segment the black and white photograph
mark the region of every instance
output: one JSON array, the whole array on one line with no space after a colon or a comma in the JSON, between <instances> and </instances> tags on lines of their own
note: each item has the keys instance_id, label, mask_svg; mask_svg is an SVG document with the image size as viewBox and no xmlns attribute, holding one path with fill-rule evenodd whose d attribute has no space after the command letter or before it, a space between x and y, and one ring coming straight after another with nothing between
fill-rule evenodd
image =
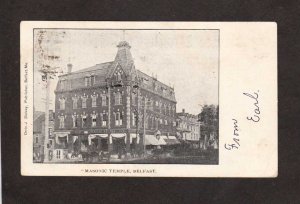
<instances>
[{"instance_id":1,"label":"black and white photograph","mask_svg":"<svg viewBox=\"0 0 300 204\"><path fill-rule=\"evenodd\" d=\"M219 71L220 33L219 29L95 29L49 28L34 28L33 33L33 126L32 163L65 164L99 164L103 163L116 164L174 164L219 165Z\"/></svg>"},{"instance_id":2,"label":"black and white photograph","mask_svg":"<svg viewBox=\"0 0 300 204\"><path fill-rule=\"evenodd\" d=\"M265 177L277 177L277 133L275 127L277 123L276 88L276 23L212 23L190 22L71 22L27 21L21 23L21 164L21 174L27 176L109 176L150 177Z\"/></svg>"}]
</instances>

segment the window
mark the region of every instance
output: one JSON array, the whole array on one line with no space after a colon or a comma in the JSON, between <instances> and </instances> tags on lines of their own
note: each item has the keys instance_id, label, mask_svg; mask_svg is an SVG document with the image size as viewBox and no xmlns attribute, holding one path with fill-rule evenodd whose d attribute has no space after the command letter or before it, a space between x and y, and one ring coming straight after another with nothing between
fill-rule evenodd
<instances>
[{"instance_id":1,"label":"window","mask_svg":"<svg viewBox=\"0 0 300 204\"><path fill-rule=\"evenodd\" d=\"M133 112L132 115L132 126L136 126L137 117L136 113Z\"/></svg>"},{"instance_id":2,"label":"window","mask_svg":"<svg viewBox=\"0 0 300 204\"><path fill-rule=\"evenodd\" d=\"M82 115L82 127L86 127L87 117L86 115Z\"/></svg>"},{"instance_id":3,"label":"window","mask_svg":"<svg viewBox=\"0 0 300 204\"><path fill-rule=\"evenodd\" d=\"M119 122L120 114L119 112L115 114L115 125L118 126L119 126Z\"/></svg>"},{"instance_id":4,"label":"window","mask_svg":"<svg viewBox=\"0 0 300 204\"><path fill-rule=\"evenodd\" d=\"M168 125L168 122L165 118L165 125Z\"/></svg>"},{"instance_id":5,"label":"window","mask_svg":"<svg viewBox=\"0 0 300 204\"><path fill-rule=\"evenodd\" d=\"M78 102L78 98L75 94L75 97L72 97L73 103L73 109L77 109L78 107L77 108Z\"/></svg>"},{"instance_id":6,"label":"window","mask_svg":"<svg viewBox=\"0 0 300 204\"><path fill-rule=\"evenodd\" d=\"M121 127L122 125L123 117L123 113L120 113L119 123Z\"/></svg>"},{"instance_id":7,"label":"window","mask_svg":"<svg viewBox=\"0 0 300 204\"><path fill-rule=\"evenodd\" d=\"M85 95L81 97L82 101L82 108L86 108L87 106L86 107L87 95L86 97Z\"/></svg>"},{"instance_id":8,"label":"window","mask_svg":"<svg viewBox=\"0 0 300 204\"><path fill-rule=\"evenodd\" d=\"M49 128L49 136L51 137L53 134L53 129L51 128Z\"/></svg>"},{"instance_id":9,"label":"window","mask_svg":"<svg viewBox=\"0 0 300 204\"><path fill-rule=\"evenodd\" d=\"M91 86L91 77L85 77L85 86Z\"/></svg>"},{"instance_id":10,"label":"window","mask_svg":"<svg viewBox=\"0 0 300 204\"><path fill-rule=\"evenodd\" d=\"M142 78L142 82L146 85L148 85L149 79L147 78Z\"/></svg>"},{"instance_id":11,"label":"window","mask_svg":"<svg viewBox=\"0 0 300 204\"><path fill-rule=\"evenodd\" d=\"M123 114L119 112L115 113L115 125L118 126L122 126L123 116Z\"/></svg>"},{"instance_id":12,"label":"window","mask_svg":"<svg viewBox=\"0 0 300 204\"><path fill-rule=\"evenodd\" d=\"M61 80L60 82L60 86L61 90L67 89L66 88L66 80Z\"/></svg>"},{"instance_id":13,"label":"window","mask_svg":"<svg viewBox=\"0 0 300 204\"><path fill-rule=\"evenodd\" d=\"M94 111L92 115L91 113L92 121L92 127L96 127L96 125L97 113L96 115Z\"/></svg>"},{"instance_id":14,"label":"window","mask_svg":"<svg viewBox=\"0 0 300 204\"><path fill-rule=\"evenodd\" d=\"M162 92L164 96L166 93L166 89L162 87Z\"/></svg>"},{"instance_id":15,"label":"window","mask_svg":"<svg viewBox=\"0 0 300 204\"><path fill-rule=\"evenodd\" d=\"M159 119L159 124L163 124L163 120L161 119Z\"/></svg>"},{"instance_id":16,"label":"window","mask_svg":"<svg viewBox=\"0 0 300 204\"><path fill-rule=\"evenodd\" d=\"M54 145L53 144L53 140L51 138L49 141L50 146Z\"/></svg>"},{"instance_id":17,"label":"window","mask_svg":"<svg viewBox=\"0 0 300 204\"><path fill-rule=\"evenodd\" d=\"M91 96L92 100L92 107L96 107L97 106L97 102L98 94L97 96L94 92L94 95Z\"/></svg>"},{"instance_id":18,"label":"window","mask_svg":"<svg viewBox=\"0 0 300 204\"><path fill-rule=\"evenodd\" d=\"M72 114L73 125L73 129L74 128L78 127L77 121L77 117L78 117L76 114L76 112L73 116Z\"/></svg>"},{"instance_id":19,"label":"window","mask_svg":"<svg viewBox=\"0 0 300 204\"><path fill-rule=\"evenodd\" d=\"M64 122L65 116L61 115L63 116L59 116L60 123L59 124L59 128L64 128Z\"/></svg>"},{"instance_id":20,"label":"window","mask_svg":"<svg viewBox=\"0 0 300 204\"><path fill-rule=\"evenodd\" d=\"M163 103L159 102L159 112L162 112L161 107L162 109L162 104Z\"/></svg>"},{"instance_id":21,"label":"window","mask_svg":"<svg viewBox=\"0 0 300 204\"><path fill-rule=\"evenodd\" d=\"M94 85L95 83L95 76L91 76L91 85Z\"/></svg>"},{"instance_id":22,"label":"window","mask_svg":"<svg viewBox=\"0 0 300 204\"><path fill-rule=\"evenodd\" d=\"M107 126L107 115L105 112L102 116L102 125L103 127Z\"/></svg>"},{"instance_id":23,"label":"window","mask_svg":"<svg viewBox=\"0 0 300 204\"><path fill-rule=\"evenodd\" d=\"M93 118L92 119L92 127L96 127L96 117L95 117Z\"/></svg>"},{"instance_id":24,"label":"window","mask_svg":"<svg viewBox=\"0 0 300 204\"><path fill-rule=\"evenodd\" d=\"M136 103L136 98L137 98L135 93L132 93L132 103L135 107Z\"/></svg>"},{"instance_id":25,"label":"window","mask_svg":"<svg viewBox=\"0 0 300 204\"><path fill-rule=\"evenodd\" d=\"M101 98L102 100L102 106L106 106L107 104L107 95L106 94L102 94Z\"/></svg>"},{"instance_id":26,"label":"window","mask_svg":"<svg viewBox=\"0 0 300 204\"><path fill-rule=\"evenodd\" d=\"M154 117L152 117L151 128L152 130L154 127Z\"/></svg>"},{"instance_id":27,"label":"window","mask_svg":"<svg viewBox=\"0 0 300 204\"><path fill-rule=\"evenodd\" d=\"M35 143L38 143L38 137L35 137Z\"/></svg>"},{"instance_id":28,"label":"window","mask_svg":"<svg viewBox=\"0 0 300 204\"><path fill-rule=\"evenodd\" d=\"M122 97L120 92L116 92L118 93L115 93L115 105L121 105L122 103Z\"/></svg>"},{"instance_id":29,"label":"window","mask_svg":"<svg viewBox=\"0 0 300 204\"><path fill-rule=\"evenodd\" d=\"M65 98L63 97L59 99L60 105L60 110L65 110Z\"/></svg>"}]
</instances>

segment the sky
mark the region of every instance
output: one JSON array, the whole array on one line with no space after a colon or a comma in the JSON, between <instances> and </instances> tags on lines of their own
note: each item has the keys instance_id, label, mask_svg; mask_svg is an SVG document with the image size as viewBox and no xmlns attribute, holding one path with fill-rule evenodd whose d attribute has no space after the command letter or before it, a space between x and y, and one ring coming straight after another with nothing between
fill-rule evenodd
<instances>
[{"instance_id":1,"label":"sky","mask_svg":"<svg viewBox=\"0 0 300 204\"><path fill-rule=\"evenodd\" d=\"M45 111L45 84L42 80L41 73L37 71L41 68L41 64L47 64L63 73L67 72L67 64L72 63L74 72L75 71L102 63L114 60L117 52L117 45L120 41L125 40L131 45L131 53L133 57L136 68L151 76L157 76L158 80L168 85L174 86L177 103L177 112L179 112L184 108L186 112L193 114L199 114L203 105L208 104L218 104L218 69L219 47L218 43L219 34L219 30L114 30L71 30L47 29L43 35L40 34L39 30L35 30L34 41L34 101L35 110L41 111ZM50 93L50 109L54 109L54 103L55 97L54 92L57 82L57 77L51 80ZM59 56L59 60L46 60L41 56L43 54Z\"/></svg>"}]
</instances>

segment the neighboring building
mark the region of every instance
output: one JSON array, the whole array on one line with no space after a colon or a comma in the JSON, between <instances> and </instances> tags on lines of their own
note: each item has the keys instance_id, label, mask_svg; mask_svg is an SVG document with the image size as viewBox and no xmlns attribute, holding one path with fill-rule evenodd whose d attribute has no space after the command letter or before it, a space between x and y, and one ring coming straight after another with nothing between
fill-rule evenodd
<instances>
[{"instance_id":1,"label":"neighboring building","mask_svg":"<svg viewBox=\"0 0 300 204\"><path fill-rule=\"evenodd\" d=\"M44 157L44 149L45 129L45 113L40 111L34 111L33 126L33 161L36 162L42 162ZM48 144L50 145L49 148L51 151L51 144L53 144L53 139L54 121L54 114L52 110L50 110L49 113L49 142Z\"/></svg>"},{"instance_id":2,"label":"neighboring building","mask_svg":"<svg viewBox=\"0 0 300 204\"><path fill-rule=\"evenodd\" d=\"M145 131L146 137L155 137L158 132L166 136L176 136L176 103L174 89L166 85L154 78L136 69L130 51L130 46L127 42L123 41L118 44L118 51L114 60L115 61L103 63L84 69L78 71L72 72L72 65L68 63L68 73L60 76L56 89L55 110L57 114L55 121L55 146L54 157L57 159L63 159L68 153L72 153L84 150L93 144L100 151L108 151L113 154L122 150L128 153L143 147L143 136Z\"/></svg>"},{"instance_id":3,"label":"neighboring building","mask_svg":"<svg viewBox=\"0 0 300 204\"><path fill-rule=\"evenodd\" d=\"M198 114L198 121L201 121L201 131L200 148L205 149L203 150L210 149L218 149L219 143L219 107L214 105L204 105L200 114Z\"/></svg>"},{"instance_id":4,"label":"neighboring building","mask_svg":"<svg viewBox=\"0 0 300 204\"><path fill-rule=\"evenodd\" d=\"M188 141L192 143L194 147L198 147L199 146L200 138L200 122L198 122L198 117L196 116L185 112L184 108L181 113L176 113L177 117L177 132L179 133L178 138L184 141Z\"/></svg>"}]
</instances>

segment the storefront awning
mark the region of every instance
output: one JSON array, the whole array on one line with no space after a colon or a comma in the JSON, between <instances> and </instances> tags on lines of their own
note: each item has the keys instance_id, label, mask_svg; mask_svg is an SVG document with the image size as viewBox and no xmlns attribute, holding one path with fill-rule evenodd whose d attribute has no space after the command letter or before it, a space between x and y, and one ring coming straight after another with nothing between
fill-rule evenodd
<instances>
[{"instance_id":1,"label":"storefront awning","mask_svg":"<svg viewBox=\"0 0 300 204\"><path fill-rule=\"evenodd\" d=\"M169 145L173 145L180 144L180 143L175 136L171 136L167 137L168 136L162 136L162 137L168 146Z\"/></svg>"},{"instance_id":2,"label":"storefront awning","mask_svg":"<svg viewBox=\"0 0 300 204\"><path fill-rule=\"evenodd\" d=\"M166 143L164 138L162 137L160 137L158 141L159 145L167 145L167 143Z\"/></svg>"},{"instance_id":3,"label":"storefront awning","mask_svg":"<svg viewBox=\"0 0 300 204\"><path fill-rule=\"evenodd\" d=\"M159 143L155 136L153 135L146 135L145 138L145 145L155 145L155 146L159 145Z\"/></svg>"},{"instance_id":4,"label":"storefront awning","mask_svg":"<svg viewBox=\"0 0 300 204\"><path fill-rule=\"evenodd\" d=\"M124 138L126 144L127 139L126 134L127 133L114 133L116 134L111 134L109 138L110 143L111 145L113 140L111 139L115 138L119 138L117 139L122 138Z\"/></svg>"},{"instance_id":5,"label":"storefront awning","mask_svg":"<svg viewBox=\"0 0 300 204\"><path fill-rule=\"evenodd\" d=\"M54 135L55 133L55 137L56 143L59 143L58 138L61 138L66 137L68 143L68 134L69 136L70 132L55 132Z\"/></svg>"},{"instance_id":6,"label":"storefront awning","mask_svg":"<svg viewBox=\"0 0 300 204\"><path fill-rule=\"evenodd\" d=\"M90 134L89 137L93 138L97 137L106 138L108 137L108 134Z\"/></svg>"},{"instance_id":7,"label":"storefront awning","mask_svg":"<svg viewBox=\"0 0 300 204\"><path fill-rule=\"evenodd\" d=\"M124 133L114 133L116 134L111 134L112 137L117 138L125 137L127 135Z\"/></svg>"}]
</instances>

